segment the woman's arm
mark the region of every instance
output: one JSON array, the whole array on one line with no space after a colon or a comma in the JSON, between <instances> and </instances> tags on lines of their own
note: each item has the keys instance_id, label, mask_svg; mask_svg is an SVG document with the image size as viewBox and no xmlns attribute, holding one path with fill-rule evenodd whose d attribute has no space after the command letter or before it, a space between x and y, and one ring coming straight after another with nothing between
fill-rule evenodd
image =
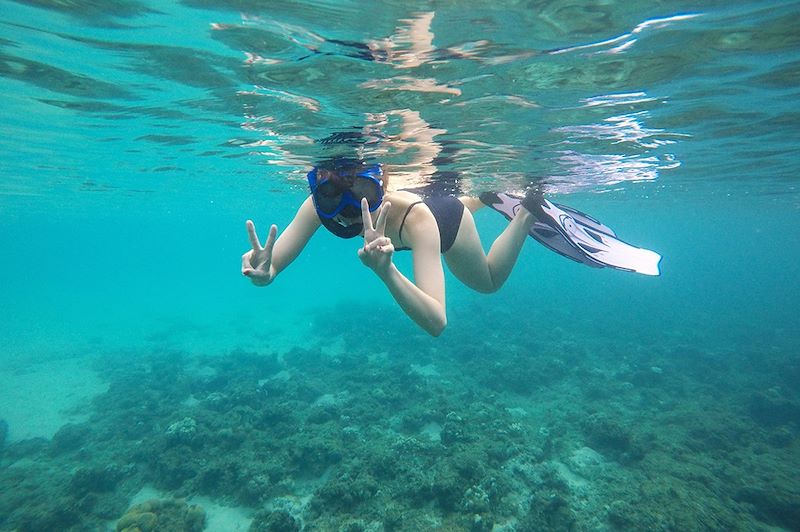
<instances>
[{"instance_id":1,"label":"woman's arm","mask_svg":"<svg viewBox=\"0 0 800 532\"><path fill-rule=\"evenodd\" d=\"M359 252L359 256L364 264L372 268L387 287L396 301L407 315L427 332L434 336L439 336L447 324L445 305L444 273L441 261L439 234L435 219L427 209L419 209L420 213L415 213L413 223L407 223L408 231L406 241L411 245L415 283L412 282L399 271L391 260L394 248L389 238L385 237L386 215L391 205L387 203L378 216L377 227L373 227L370 213L362 201L362 213L365 229L365 246Z\"/></svg>"},{"instance_id":2,"label":"woman's arm","mask_svg":"<svg viewBox=\"0 0 800 532\"><path fill-rule=\"evenodd\" d=\"M320 225L319 219L315 211L312 198L308 197L302 204L293 219L281 235L275 240L277 229L275 225L271 226L266 245L262 248L256 235L253 223L248 220L247 227L253 249L244 254L242 258L242 274L250 278L256 286L264 286L268 284L299 255L311 237Z\"/></svg>"},{"instance_id":3,"label":"woman's arm","mask_svg":"<svg viewBox=\"0 0 800 532\"><path fill-rule=\"evenodd\" d=\"M439 336L447 325L445 302L444 277L438 245L434 255L424 250L413 248L413 263L415 284L413 283L399 271L393 263L384 273L378 274L404 312L416 323L433 336Z\"/></svg>"},{"instance_id":4,"label":"woman's arm","mask_svg":"<svg viewBox=\"0 0 800 532\"><path fill-rule=\"evenodd\" d=\"M272 264L273 278L290 264L299 255L315 232L321 225L310 195L301 205L293 219L276 241L272 258Z\"/></svg>"}]
</instances>

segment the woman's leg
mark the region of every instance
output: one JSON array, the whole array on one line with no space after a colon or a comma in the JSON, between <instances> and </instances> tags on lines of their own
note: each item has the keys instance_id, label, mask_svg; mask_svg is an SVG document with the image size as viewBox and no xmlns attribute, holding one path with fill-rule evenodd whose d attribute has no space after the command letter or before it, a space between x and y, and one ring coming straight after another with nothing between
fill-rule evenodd
<instances>
[{"instance_id":1,"label":"woman's leg","mask_svg":"<svg viewBox=\"0 0 800 532\"><path fill-rule=\"evenodd\" d=\"M466 207L463 213L456 239L452 247L444 254L445 260L453 274L466 285L480 292L489 293L497 291L507 279L513 268L530 229L535 221L525 208L519 209L518 213L493 243L488 254L484 252L472 213L477 204L468 203L462 199Z\"/></svg>"},{"instance_id":2,"label":"woman's leg","mask_svg":"<svg viewBox=\"0 0 800 532\"><path fill-rule=\"evenodd\" d=\"M473 214L477 211L486 206L478 197L466 196L462 196L457 198L464 204L466 208L470 210Z\"/></svg>"}]
</instances>

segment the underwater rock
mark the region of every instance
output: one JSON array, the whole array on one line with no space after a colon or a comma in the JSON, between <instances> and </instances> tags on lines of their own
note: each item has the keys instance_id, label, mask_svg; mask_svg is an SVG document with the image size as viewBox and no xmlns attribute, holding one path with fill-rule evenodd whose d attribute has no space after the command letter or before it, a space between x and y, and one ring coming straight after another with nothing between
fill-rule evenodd
<instances>
[{"instance_id":1,"label":"underwater rock","mask_svg":"<svg viewBox=\"0 0 800 532\"><path fill-rule=\"evenodd\" d=\"M407 524L406 513L403 509L403 507L393 502L389 502L382 508L381 512L383 527L386 532L394 532L402 529L403 523Z\"/></svg>"},{"instance_id":2,"label":"underwater rock","mask_svg":"<svg viewBox=\"0 0 800 532\"><path fill-rule=\"evenodd\" d=\"M124 513L129 504L127 497L123 494L124 490L115 489L115 491L102 494L92 493L85 496L80 500L79 504L83 514L90 514L101 519L105 522L112 522Z\"/></svg>"},{"instance_id":3,"label":"underwater rock","mask_svg":"<svg viewBox=\"0 0 800 532\"><path fill-rule=\"evenodd\" d=\"M11 461L25 457L32 456L44 452L51 443L47 439L40 437L36 437L11 443L3 450L3 456Z\"/></svg>"},{"instance_id":4,"label":"underwater rock","mask_svg":"<svg viewBox=\"0 0 800 532\"><path fill-rule=\"evenodd\" d=\"M615 421L603 415L595 414L588 417L581 425L591 447L613 455L618 459L638 460L644 456L645 452L644 448L638 441L631 432Z\"/></svg>"},{"instance_id":5,"label":"underwater rock","mask_svg":"<svg viewBox=\"0 0 800 532\"><path fill-rule=\"evenodd\" d=\"M290 445L289 454L291 462L297 467L304 469L307 474L322 475L328 467L341 461L344 455L344 450L338 437L338 433L334 429L310 434L293 439Z\"/></svg>"},{"instance_id":6,"label":"underwater rock","mask_svg":"<svg viewBox=\"0 0 800 532\"><path fill-rule=\"evenodd\" d=\"M488 512L490 509L490 498L481 485L469 487L464 494L461 502L461 506L464 511L468 513L477 514Z\"/></svg>"},{"instance_id":7,"label":"underwater rock","mask_svg":"<svg viewBox=\"0 0 800 532\"><path fill-rule=\"evenodd\" d=\"M225 493L236 498L239 502L249 505L257 506L262 500L267 498L270 490L273 486L267 473L253 472L241 460L231 459L226 456L217 461L200 458L197 465L197 477L192 483L194 488L205 494ZM258 467L258 463L250 465Z\"/></svg>"},{"instance_id":8,"label":"underwater rock","mask_svg":"<svg viewBox=\"0 0 800 532\"><path fill-rule=\"evenodd\" d=\"M202 405L207 408L222 413L227 413L233 406L235 404L232 398L218 391L215 391L208 394L201 402Z\"/></svg>"},{"instance_id":9,"label":"underwater rock","mask_svg":"<svg viewBox=\"0 0 800 532\"><path fill-rule=\"evenodd\" d=\"M45 531L68 530L80 521L80 514L75 508L67 506L61 507L44 508L39 511L30 513L24 516L20 525L16 530L23 531Z\"/></svg>"},{"instance_id":10,"label":"underwater rock","mask_svg":"<svg viewBox=\"0 0 800 532\"><path fill-rule=\"evenodd\" d=\"M201 532L205 526L205 511L198 505L190 505L180 498L175 500L151 500L131 507L119 520L116 526L116 532L147 532L164 531Z\"/></svg>"},{"instance_id":11,"label":"underwater rock","mask_svg":"<svg viewBox=\"0 0 800 532\"><path fill-rule=\"evenodd\" d=\"M659 366L652 366L648 367L643 367L632 369L626 374L627 381L638 387L643 386L648 387L664 385L665 377L663 368Z\"/></svg>"},{"instance_id":12,"label":"underwater rock","mask_svg":"<svg viewBox=\"0 0 800 532\"><path fill-rule=\"evenodd\" d=\"M490 532L493 530L494 526L493 520L488 516L484 516L479 514L475 514L472 519L470 526L470 532Z\"/></svg>"},{"instance_id":13,"label":"underwater rock","mask_svg":"<svg viewBox=\"0 0 800 532\"><path fill-rule=\"evenodd\" d=\"M75 494L82 495L93 492L105 492L112 491L123 476L121 470L112 464L103 468L92 468L90 467L78 469L73 475L70 481L70 488Z\"/></svg>"},{"instance_id":14,"label":"underwater rock","mask_svg":"<svg viewBox=\"0 0 800 532\"><path fill-rule=\"evenodd\" d=\"M158 486L167 489L177 489L186 481L197 476L204 470L205 466L204 461L184 452L187 448L175 448L159 453L153 453L151 466L155 471Z\"/></svg>"},{"instance_id":15,"label":"underwater rock","mask_svg":"<svg viewBox=\"0 0 800 532\"><path fill-rule=\"evenodd\" d=\"M255 515L248 532L299 532L301 527L297 520L285 510L280 510L270 511L262 510Z\"/></svg>"},{"instance_id":16,"label":"underwater rock","mask_svg":"<svg viewBox=\"0 0 800 532\"><path fill-rule=\"evenodd\" d=\"M790 447L796 436L788 427L782 427L768 435L767 441L775 447L782 448Z\"/></svg>"},{"instance_id":17,"label":"underwater rock","mask_svg":"<svg viewBox=\"0 0 800 532\"><path fill-rule=\"evenodd\" d=\"M169 425L165 433L169 441L173 443L191 444L194 440L197 430L197 424L195 420L189 416L179 421L173 423Z\"/></svg>"},{"instance_id":18,"label":"underwater rock","mask_svg":"<svg viewBox=\"0 0 800 532\"><path fill-rule=\"evenodd\" d=\"M255 475L247 481L242 491L242 496L245 501L251 504L259 503L268 498L272 483L271 483L268 475Z\"/></svg>"},{"instance_id":19,"label":"underwater rock","mask_svg":"<svg viewBox=\"0 0 800 532\"><path fill-rule=\"evenodd\" d=\"M455 443L468 441L468 436L466 430L466 424L463 419L454 412L447 413L445 424L442 427L440 435L441 443L447 446L453 445Z\"/></svg>"},{"instance_id":20,"label":"underwater rock","mask_svg":"<svg viewBox=\"0 0 800 532\"><path fill-rule=\"evenodd\" d=\"M574 451L567 462L568 467L577 474L589 479L595 471L604 465L605 461L604 457L595 450L588 447L583 447Z\"/></svg>"},{"instance_id":21,"label":"underwater rock","mask_svg":"<svg viewBox=\"0 0 800 532\"><path fill-rule=\"evenodd\" d=\"M345 472L327 482L316 491L312 504L315 510L322 514L333 509L351 511L358 505L370 500L376 493L379 485L371 475L366 472L358 471Z\"/></svg>"},{"instance_id":22,"label":"underwater rock","mask_svg":"<svg viewBox=\"0 0 800 532\"><path fill-rule=\"evenodd\" d=\"M340 418L340 413L336 405L319 405L312 409L308 415L307 422L313 424L322 424L331 421L336 420Z\"/></svg>"},{"instance_id":23,"label":"underwater rock","mask_svg":"<svg viewBox=\"0 0 800 532\"><path fill-rule=\"evenodd\" d=\"M458 503L463 497L465 492L464 482L462 478L455 469L445 462L436 465L433 472L433 478L430 484L430 491L437 505L445 511L451 511L455 510Z\"/></svg>"},{"instance_id":24,"label":"underwater rock","mask_svg":"<svg viewBox=\"0 0 800 532\"><path fill-rule=\"evenodd\" d=\"M634 516L636 515L635 509L627 502L623 500L614 500L608 505L607 512L607 520L614 526L621 530L630 530L635 528Z\"/></svg>"},{"instance_id":25,"label":"underwater rock","mask_svg":"<svg viewBox=\"0 0 800 532\"><path fill-rule=\"evenodd\" d=\"M553 490L542 490L534 493L530 501L529 511L522 524L521 530L575 530L575 519L567 499L561 492Z\"/></svg>"},{"instance_id":26,"label":"underwater rock","mask_svg":"<svg viewBox=\"0 0 800 532\"><path fill-rule=\"evenodd\" d=\"M797 523L800 523L800 493L793 492L771 487L765 488L754 486L744 486L735 493L734 500L747 503L753 506L754 514L762 521L791 530L797 530Z\"/></svg>"},{"instance_id":27,"label":"underwater rock","mask_svg":"<svg viewBox=\"0 0 800 532\"><path fill-rule=\"evenodd\" d=\"M376 531L376 528L367 523L362 519L354 519L346 522L339 528L339 532L371 532Z\"/></svg>"},{"instance_id":28,"label":"underwater rock","mask_svg":"<svg viewBox=\"0 0 800 532\"><path fill-rule=\"evenodd\" d=\"M777 389L772 389L765 393L754 394L751 398L750 405L750 414L756 422L766 427L774 427L794 423L800 424L800 403L793 401L781 396Z\"/></svg>"},{"instance_id":29,"label":"underwater rock","mask_svg":"<svg viewBox=\"0 0 800 532\"><path fill-rule=\"evenodd\" d=\"M51 447L53 453L58 454L75 450L83 446L86 441L88 441L91 435L91 428L85 424L67 424L60 428L52 438Z\"/></svg>"},{"instance_id":30,"label":"underwater rock","mask_svg":"<svg viewBox=\"0 0 800 532\"><path fill-rule=\"evenodd\" d=\"M209 435L210 443L213 445L221 447L228 451L231 451L239 448L248 436L243 431L230 428L223 428L214 433Z\"/></svg>"}]
</instances>

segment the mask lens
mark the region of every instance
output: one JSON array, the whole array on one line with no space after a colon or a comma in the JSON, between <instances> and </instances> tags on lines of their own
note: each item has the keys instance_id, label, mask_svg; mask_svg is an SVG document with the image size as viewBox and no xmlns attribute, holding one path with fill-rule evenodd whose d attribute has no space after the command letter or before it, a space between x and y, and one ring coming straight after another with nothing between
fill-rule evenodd
<instances>
[{"instance_id":1,"label":"mask lens","mask_svg":"<svg viewBox=\"0 0 800 532\"><path fill-rule=\"evenodd\" d=\"M360 217L361 213L360 209L352 205L347 205L341 210L340 215L346 218L353 218Z\"/></svg>"},{"instance_id":2,"label":"mask lens","mask_svg":"<svg viewBox=\"0 0 800 532\"><path fill-rule=\"evenodd\" d=\"M351 190L354 197L360 201L361 198L366 198L371 210L375 208L379 205L382 198L382 191L379 184L373 180L359 175L354 181Z\"/></svg>"},{"instance_id":3,"label":"mask lens","mask_svg":"<svg viewBox=\"0 0 800 532\"><path fill-rule=\"evenodd\" d=\"M340 205L342 198L343 192L340 188L329 182L323 182L317 186L315 193L316 204L319 210L328 214L332 214Z\"/></svg>"}]
</instances>

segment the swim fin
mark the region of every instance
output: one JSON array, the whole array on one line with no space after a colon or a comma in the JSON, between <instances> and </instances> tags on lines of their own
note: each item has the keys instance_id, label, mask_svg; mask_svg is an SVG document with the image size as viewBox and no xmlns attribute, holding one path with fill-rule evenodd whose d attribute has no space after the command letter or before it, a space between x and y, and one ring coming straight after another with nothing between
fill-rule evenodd
<instances>
[{"instance_id":1,"label":"swim fin","mask_svg":"<svg viewBox=\"0 0 800 532\"><path fill-rule=\"evenodd\" d=\"M659 264L661 256L655 252L633 246L617 238L616 234L612 229L586 214L567 206L553 203L545 199L539 194L529 194L524 198L505 193L484 192L480 196L481 201L511 220L523 203L536 219L529 232L530 236L557 253L570 259L595 268L609 267L620 270L636 272L648 275L659 275Z\"/></svg>"}]
</instances>

